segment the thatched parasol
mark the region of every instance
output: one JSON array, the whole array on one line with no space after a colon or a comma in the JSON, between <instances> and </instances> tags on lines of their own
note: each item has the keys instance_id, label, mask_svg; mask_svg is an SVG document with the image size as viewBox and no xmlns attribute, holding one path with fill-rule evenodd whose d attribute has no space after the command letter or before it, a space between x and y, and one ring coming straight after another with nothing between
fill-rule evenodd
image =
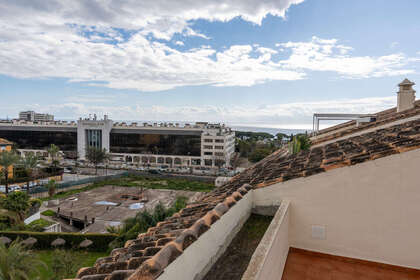
<instances>
[{"instance_id":1,"label":"thatched parasol","mask_svg":"<svg viewBox=\"0 0 420 280\"><path fill-rule=\"evenodd\" d=\"M61 238L58 238L54 240L51 244L51 246L55 246L53 247L59 246L63 246L66 242L65 240Z\"/></svg>"},{"instance_id":2,"label":"thatched parasol","mask_svg":"<svg viewBox=\"0 0 420 280\"><path fill-rule=\"evenodd\" d=\"M30 237L21 242L25 245L28 246L33 246L37 241L38 240L32 237Z\"/></svg>"},{"instance_id":3,"label":"thatched parasol","mask_svg":"<svg viewBox=\"0 0 420 280\"><path fill-rule=\"evenodd\" d=\"M79 246L80 247L82 248L86 248L93 244L93 242L91 241L92 240L86 239L80 243Z\"/></svg>"},{"instance_id":4,"label":"thatched parasol","mask_svg":"<svg viewBox=\"0 0 420 280\"><path fill-rule=\"evenodd\" d=\"M6 245L10 243L12 240L10 238L3 236L0 237L0 242Z\"/></svg>"}]
</instances>

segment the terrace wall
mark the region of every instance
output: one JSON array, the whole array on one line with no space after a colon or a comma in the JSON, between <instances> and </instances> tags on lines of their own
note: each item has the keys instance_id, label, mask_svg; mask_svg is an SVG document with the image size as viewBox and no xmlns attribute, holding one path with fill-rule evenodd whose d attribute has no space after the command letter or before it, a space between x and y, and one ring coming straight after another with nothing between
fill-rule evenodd
<instances>
[{"instance_id":1,"label":"terrace wall","mask_svg":"<svg viewBox=\"0 0 420 280\"><path fill-rule=\"evenodd\" d=\"M190 279L199 280L203 278L212 266L224 252L249 217L251 213L253 202L252 194L254 192L250 191L235 205L216 222L211 226L209 230L202 235L198 240L193 243L173 262L165 269L163 274L157 279L161 280Z\"/></svg>"},{"instance_id":2,"label":"terrace wall","mask_svg":"<svg viewBox=\"0 0 420 280\"><path fill-rule=\"evenodd\" d=\"M282 201L273 219L254 253L246 270L241 280L278 280L283 273L289 250L289 241L288 237L289 231L289 201Z\"/></svg>"},{"instance_id":3,"label":"terrace wall","mask_svg":"<svg viewBox=\"0 0 420 280\"><path fill-rule=\"evenodd\" d=\"M309 177L296 179L254 190L254 205L270 205L277 201L285 199L290 200L289 242L292 247L336 255L420 269L420 224L418 219L420 215L420 196L419 173L420 150L415 150L347 167L340 168ZM324 227L325 236L318 231Z\"/></svg>"}]
</instances>

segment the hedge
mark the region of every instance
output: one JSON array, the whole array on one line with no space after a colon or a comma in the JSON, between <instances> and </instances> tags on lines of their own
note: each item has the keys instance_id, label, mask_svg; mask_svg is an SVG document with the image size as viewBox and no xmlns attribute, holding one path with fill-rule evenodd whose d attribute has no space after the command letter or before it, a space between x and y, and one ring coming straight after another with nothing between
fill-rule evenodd
<instances>
[{"instance_id":1,"label":"hedge","mask_svg":"<svg viewBox=\"0 0 420 280\"><path fill-rule=\"evenodd\" d=\"M106 252L109 248L109 243L113 241L117 236L116 234L105 234L89 233L85 234L77 233L66 233L62 232L58 233L52 232L39 232L17 231L0 231L0 236L5 236L13 240L17 238L24 240L30 237L36 238L37 240L33 247L35 249L46 249L48 250L54 248L51 244L55 239L60 238L64 239L66 242L64 246L60 246L60 248L77 249L79 248L79 244L86 239L92 240L93 244L89 246L86 250L99 252Z\"/></svg>"}]
</instances>

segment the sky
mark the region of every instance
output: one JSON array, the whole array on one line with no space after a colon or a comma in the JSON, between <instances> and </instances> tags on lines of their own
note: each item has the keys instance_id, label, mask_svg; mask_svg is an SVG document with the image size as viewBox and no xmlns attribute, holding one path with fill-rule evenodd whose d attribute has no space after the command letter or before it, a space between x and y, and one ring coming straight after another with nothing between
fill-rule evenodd
<instances>
[{"instance_id":1,"label":"sky","mask_svg":"<svg viewBox=\"0 0 420 280\"><path fill-rule=\"evenodd\" d=\"M56 119L76 119L95 113L99 115L107 114L114 120L177 121L199 121L220 122L235 125L304 129L312 128L312 113L373 113L396 105L397 84L405 78L420 82L420 1L414 0L354 0L350 1L328 0L147 0L143 1L91 0L0 0L0 118L15 118L22 109L55 114Z\"/></svg>"}]
</instances>

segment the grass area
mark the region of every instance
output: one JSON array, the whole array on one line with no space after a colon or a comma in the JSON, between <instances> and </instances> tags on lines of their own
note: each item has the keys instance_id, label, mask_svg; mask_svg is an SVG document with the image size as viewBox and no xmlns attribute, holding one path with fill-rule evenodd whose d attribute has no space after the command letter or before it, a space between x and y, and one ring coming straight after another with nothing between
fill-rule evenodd
<instances>
[{"instance_id":1,"label":"grass area","mask_svg":"<svg viewBox=\"0 0 420 280\"><path fill-rule=\"evenodd\" d=\"M192 181L184 179L166 179L158 178L136 175L129 175L121 178L111 179L93 183L87 186L77 189L70 190L57 192L54 196L50 197L42 198L43 201L53 199L66 198L75 194L93 189L107 185L111 185L129 187L142 187L152 189L164 189L179 190L201 192L207 192L211 191L214 187L214 185L209 183L197 181Z\"/></svg>"},{"instance_id":2,"label":"grass area","mask_svg":"<svg viewBox=\"0 0 420 280\"><path fill-rule=\"evenodd\" d=\"M40 227L46 227L51 225L54 224L54 223L41 218L36 220L35 220L27 225L31 227L37 226Z\"/></svg>"},{"instance_id":3,"label":"grass area","mask_svg":"<svg viewBox=\"0 0 420 280\"><path fill-rule=\"evenodd\" d=\"M47 280L67 278L73 278L77 272L78 268L92 266L95 262L97 258L101 257L108 256L108 253L104 252L88 252L65 250L67 251L59 250L43 250L41 251L34 251L34 253L39 259L45 263L47 267L39 266L40 276L40 280ZM67 259L62 261L66 267L66 268L60 270L59 275L55 274L53 267L62 267L55 261L61 257L66 257ZM57 278L58 275L61 278Z\"/></svg>"},{"instance_id":4,"label":"grass area","mask_svg":"<svg viewBox=\"0 0 420 280\"><path fill-rule=\"evenodd\" d=\"M46 210L40 213L45 216L51 216L49 217L55 216L56 212L52 210L48 209L50 210Z\"/></svg>"},{"instance_id":5,"label":"grass area","mask_svg":"<svg viewBox=\"0 0 420 280\"><path fill-rule=\"evenodd\" d=\"M53 224L55 224L54 223L41 218L36 220L25 226L25 231L43 232L45 227L47 227Z\"/></svg>"}]
</instances>

